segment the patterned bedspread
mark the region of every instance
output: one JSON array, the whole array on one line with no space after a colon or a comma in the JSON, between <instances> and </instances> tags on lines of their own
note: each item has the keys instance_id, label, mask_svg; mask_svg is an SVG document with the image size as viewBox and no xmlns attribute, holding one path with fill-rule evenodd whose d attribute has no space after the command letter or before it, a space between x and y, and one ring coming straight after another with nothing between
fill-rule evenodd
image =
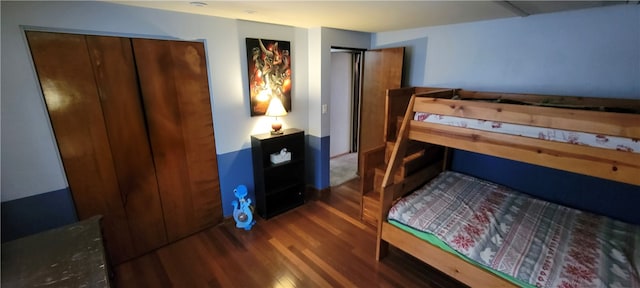
<instances>
[{"instance_id":1,"label":"patterned bedspread","mask_svg":"<svg viewBox=\"0 0 640 288\"><path fill-rule=\"evenodd\" d=\"M482 265L487 266L539 287L640 287L640 227L593 214L533 198L505 187L456 172L447 171L443 173L422 188L402 199L391 209L388 218L436 236L457 251Z\"/></svg>"}]
</instances>

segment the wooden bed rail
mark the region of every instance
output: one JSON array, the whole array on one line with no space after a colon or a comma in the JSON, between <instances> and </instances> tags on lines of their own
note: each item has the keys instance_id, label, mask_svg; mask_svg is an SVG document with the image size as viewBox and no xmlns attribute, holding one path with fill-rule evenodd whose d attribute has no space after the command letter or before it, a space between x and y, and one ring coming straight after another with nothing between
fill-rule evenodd
<instances>
[{"instance_id":1,"label":"wooden bed rail","mask_svg":"<svg viewBox=\"0 0 640 288\"><path fill-rule=\"evenodd\" d=\"M431 143L445 145L449 147L518 161L577 173L621 182L640 186L640 155L636 153L605 149L537 139L521 139L524 137L483 131L472 131L468 129L444 125L412 121L409 139L427 141Z\"/></svg>"},{"instance_id":2,"label":"wooden bed rail","mask_svg":"<svg viewBox=\"0 0 640 288\"><path fill-rule=\"evenodd\" d=\"M532 106L483 102L420 97L416 99L414 111L476 119L551 128L585 132L630 138L640 139L640 114L630 114L559 108L554 108L543 106Z\"/></svg>"},{"instance_id":3,"label":"wooden bed rail","mask_svg":"<svg viewBox=\"0 0 640 288\"><path fill-rule=\"evenodd\" d=\"M381 237L395 246L400 247L406 252L433 267L459 281L472 287L486 288L517 287L517 285L486 271L463 260L417 237L407 233L383 220L382 224L384 227Z\"/></svg>"},{"instance_id":4,"label":"wooden bed rail","mask_svg":"<svg viewBox=\"0 0 640 288\"><path fill-rule=\"evenodd\" d=\"M443 145L453 148L475 152L543 166L636 185L640 185L640 154L538 139L431 123L410 120L408 139ZM412 112L422 112L501 122L575 131L582 131L604 135L640 139L640 114L627 114L517 105L476 102L430 98L416 98Z\"/></svg>"},{"instance_id":5,"label":"wooden bed rail","mask_svg":"<svg viewBox=\"0 0 640 288\"><path fill-rule=\"evenodd\" d=\"M640 101L631 99L609 98L602 98L571 96L547 95L516 93L490 92L475 91L460 89L456 89L456 94L460 99L467 100L487 100L491 99L506 102L514 101L531 105L553 107L561 107L577 109L608 110L622 112L629 112L640 113Z\"/></svg>"}]
</instances>

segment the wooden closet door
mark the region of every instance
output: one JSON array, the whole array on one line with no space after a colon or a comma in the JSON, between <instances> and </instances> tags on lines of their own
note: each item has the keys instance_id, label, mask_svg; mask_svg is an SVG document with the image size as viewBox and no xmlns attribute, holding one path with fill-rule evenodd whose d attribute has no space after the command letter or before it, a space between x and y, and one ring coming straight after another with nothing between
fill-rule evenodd
<instances>
[{"instance_id":1,"label":"wooden closet door","mask_svg":"<svg viewBox=\"0 0 640 288\"><path fill-rule=\"evenodd\" d=\"M103 224L108 251L113 251L112 257L115 262L122 260L133 253L133 247L126 216L118 186L106 129L88 52L84 36L78 35L32 32L27 32L31 52L36 68L67 178L74 200L79 218L84 219L97 214L104 215Z\"/></svg>"},{"instance_id":2,"label":"wooden closet door","mask_svg":"<svg viewBox=\"0 0 640 288\"><path fill-rule=\"evenodd\" d=\"M122 200L127 213L129 226L137 256L166 244L167 240L163 214L154 165L148 138L139 88L130 38L95 36L86 36L93 67L95 80L98 86L105 123L109 136L109 140Z\"/></svg>"},{"instance_id":3,"label":"wooden closet door","mask_svg":"<svg viewBox=\"0 0 640 288\"><path fill-rule=\"evenodd\" d=\"M141 86L149 129L149 133L156 169L169 241L173 241L220 222L222 218L222 212L214 137L205 53L203 43L142 39L133 39L134 52Z\"/></svg>"},{"instance_id":4,"label":"wooden closet door","mask_svg":"<svg viewBox=\"0 0 640 288\"><path fill-rule=\"evenodd\" d=\"M29 31L27 36L67 178L79 218L85 219L98 214L103 215L103 226L107 248L113 262L117 264L166 243L166 237L154 170L142 116L142 112L129 40L112 37L88 37L81 35Z\"/></svg>"}]
</instances>

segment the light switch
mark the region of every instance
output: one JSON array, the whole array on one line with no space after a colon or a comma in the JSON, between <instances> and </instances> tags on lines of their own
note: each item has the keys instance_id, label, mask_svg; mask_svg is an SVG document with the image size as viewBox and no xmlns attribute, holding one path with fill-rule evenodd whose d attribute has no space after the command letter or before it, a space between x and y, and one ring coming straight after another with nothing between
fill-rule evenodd
<instances>
[{"instance_id":1,"label":"light switch","mask_svg":"<svg viewBox=\"0 0 640 288\"><path fill-rule=\"evenodd\" d=\"M326 114L327 112L327 104L324 104L321 106L322 114Z\"/></svg>"}]
</instances>

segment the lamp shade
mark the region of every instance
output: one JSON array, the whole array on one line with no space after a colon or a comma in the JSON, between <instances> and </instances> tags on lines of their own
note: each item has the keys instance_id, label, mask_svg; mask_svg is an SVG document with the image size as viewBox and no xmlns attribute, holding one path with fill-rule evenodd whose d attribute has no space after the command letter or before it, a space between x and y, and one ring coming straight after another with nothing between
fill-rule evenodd
<instances>
[{"instance_id":1,"label":"lamp shade","mask_svg":"<svg viewBox=\"0 0 640 288\"><path fill-rule=\"evenodd\" d=\"M287 112L284 107L281 101L278 97L272 97L272 98L266 111L265 115L267 116L278 117L287 115Z\"/></svg>"}]
</instances>

